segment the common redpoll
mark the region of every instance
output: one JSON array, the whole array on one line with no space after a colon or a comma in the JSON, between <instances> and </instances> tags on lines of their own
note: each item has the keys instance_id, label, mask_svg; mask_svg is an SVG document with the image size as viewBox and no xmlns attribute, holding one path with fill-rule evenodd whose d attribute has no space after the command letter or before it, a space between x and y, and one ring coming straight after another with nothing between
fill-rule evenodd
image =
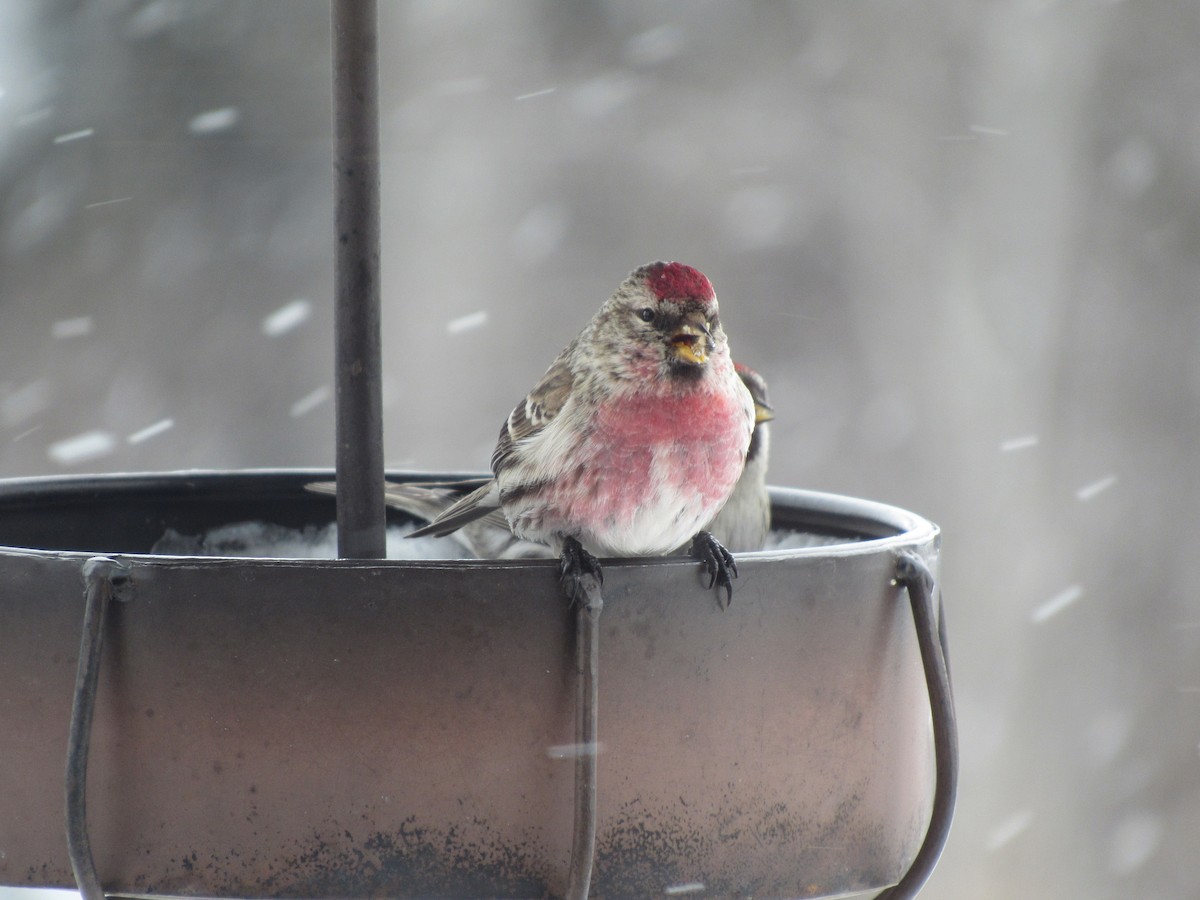
<instances>
[{"instance_id":1,"label":"common redpoll","mask_svg":"<svg viewBox=\"0 0 1200 900\"><path fill-rule=\"evenodd\" d=\"M771 519L770 502L766 484L769 450L769 422L775 415L768 401L766 382L759 373L740 363L735 363L735 369L753 398L755 413L755 426L742 472L730 497L706 529L730 551L741 552L761 550L770 529Z\"/></svg>"},{"instance_id":2,"label":"common redpoll","mask_svg":"<svg viewBox=\"0 0 1200 900\"><path fill-rule=\"evenodd\" d=\"M725 505L705 529L731 552L746 552L762 549L770 524L770 505L766 482L769 448L769 422L774 416L768 400L765 380L755 370L736 362L734 368L754 399L756 423L741 476ZM512 532L502 513L498 510L468 524L449 535L475 557L483 559L546 558L552 555L547 545L519 539ZM425 521L434 520L463 496L464 492L480 485L479 479L447 483L388 482L384 488L386 504ZM307 484L308 489L320 493L335 494L335 482Z\"/></svg>"},{"instance_id":3,"label":"common redpoll","mask_svg":"<svg viewBox=\"0 0 1200 900\"><path fill-rule=\"evenodd\" d=\"M692 538L691 552L703 561L713 583L725 588L729 600L736 568L732 555L703 528L727 501L742 471L755 422L754 400L734 370L718 315L718 302L708 279L693 267L656 261L634 271L555 361L502 427L492 459L493 478L411 535L445 535L499 508L517 537L546 544L562 560L562 585L572 600L582 599L585 578L602 579L596 556L666 555Z\"/></svg>"}]
</instances>

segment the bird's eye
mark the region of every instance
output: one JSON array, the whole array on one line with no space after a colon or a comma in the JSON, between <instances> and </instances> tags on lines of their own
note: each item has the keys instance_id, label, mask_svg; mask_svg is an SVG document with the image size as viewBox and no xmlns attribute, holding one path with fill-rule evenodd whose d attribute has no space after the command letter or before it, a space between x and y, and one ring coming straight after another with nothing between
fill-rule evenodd
<instances>
[{"instance_id":1,"label":"bird's eye","mask_svg":"<svg viewBox=\"0 0 1200 900\"><path fill-rule=\"evenodd\" d=\"M656 316L654 309L650 308L641 308L638 313L640 319L645 322L653 322Z\"/></svg>"}]
</instances>

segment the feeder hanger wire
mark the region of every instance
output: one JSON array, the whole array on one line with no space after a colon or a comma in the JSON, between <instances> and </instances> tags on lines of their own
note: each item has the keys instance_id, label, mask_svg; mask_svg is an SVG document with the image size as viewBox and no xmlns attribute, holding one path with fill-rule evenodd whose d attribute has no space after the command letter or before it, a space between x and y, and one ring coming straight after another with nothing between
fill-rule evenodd
<instances>
[{"instance_id":1,"label":"feeder hanger wire","mask_svg":"<svg viewBox=\"0 0 1200 900\"><path fill-rule=\"evenodd\" d=\"M906 588L911 602L914 623L928 690L933 724L936 772L934 797L930 820L922 845L904 877L895 885L879 894L877 900L909 900L917 896L934 869L947 839L955 806L959 763L956 717L950 681L944 615L932 574L923 560L910 550L897 559L896 583ZM940 606L935 612L935 595Z\"/></svg>"},{"instance_id":2,"label":"feeder hanger wire","mask_svg":"<svg viewBox=\"0 0 1200 900\"><path fill-rule=\"evenodd\" d=\"M573 839L566 900L587 900L594 866L597 825L598 786L597 779L599 685L600 619L603 603L600 581L595 575L587 574L583 578L584 597L579 601L576 618L576 728Z\"/></svg>"},{"instance_id":3,"label":"feeder hanger wire","mask_svg":"<svg viewBox=\"0 0 1200 900\"><path fill-rule=\"evenodd\" d=\"M66 771L66 815L68 851L73 872L83 900L103 900L104 894L92 854L86 816L87 771L91 729L95 705L107 609L111 599L126 600L130 574L126 567L108 557L94 557L83 566L85 586L85 614L69 729Z\"/></svg>"}]
</instances>

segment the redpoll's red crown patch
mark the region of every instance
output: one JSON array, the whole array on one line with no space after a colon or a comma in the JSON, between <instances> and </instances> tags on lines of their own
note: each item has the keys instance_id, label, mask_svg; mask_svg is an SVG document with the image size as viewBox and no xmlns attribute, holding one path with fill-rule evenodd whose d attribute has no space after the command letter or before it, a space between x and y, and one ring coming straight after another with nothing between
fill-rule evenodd
<instances>
[{"instance_id":1,"label":"redpoll's red crown patch","mask_svg":"<svg viewBox=\"0 0 1200 900\"><path fill-rule=\"evenodd\" d=\"M707 278L695 268L676 262L655 262L644 267L641 271L645 273L647 285L659 300L674 300L697 299L705 301L713 299L715 295L711 284Z\"/></svg>"}]
</instances>

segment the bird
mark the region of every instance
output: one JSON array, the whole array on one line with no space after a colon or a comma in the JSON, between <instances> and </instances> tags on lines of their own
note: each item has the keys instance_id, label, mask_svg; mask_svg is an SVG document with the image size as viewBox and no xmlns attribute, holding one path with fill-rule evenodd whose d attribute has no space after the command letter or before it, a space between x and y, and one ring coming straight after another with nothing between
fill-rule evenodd
<instances>
[{"instance_id":1,"label":"bird","mask_svg":"<svg viewBox=\"0 0 1200 900\"><path fill-rule=\"evenodd\" d=\"M770 526L770 504L766 483L769 453L769 423L775 416L769 403L765 378L748 366L735 362L735 370L754 400L755 424L742 473L728 501L705 528L730 552L750 552L762 549ZM473 556L482 559L509 559L552 558L551 550L544 544L516 538L501 511L497 510L460 528L449 536ZM385 482L384 503L417 519L432 521L460 499L466 491L480 487L486 479L471 478L445 482ZM310 483L308 489L318 493L335 494L335 481Z\"/></svg>"},{"instance_id":2,"label":"bird","mask_svg":"<svg viewBox=\"0 0 1200 900\"><path fill-rule=\"evenodd\" d=\"M444 536L499 509L518 539L543 543L560 559L560 583L571 602L584 602L587 585L604 579L597 557L667 555L690 540L690 553L701 561L713 586L726 590L726 604L732 600L732 579L738 574L732 554L704 529L730 497L744 466L756 418L753 398L734 368L712 283L698 270L682 263L657 261L634 269L504 421L491 461L493 478L449 507L426 526L409 534Z\"/></svg>"},{"instance_id":3,"label":"bird","mask_svg":"<svg viewBox=\"0 0 1200 900\"><path fill-rule=\"evenodd\" d=\"M769 423L774 417L774 411L768 400L766 380L757 372L742 363L735 363L735 370L747 388L754 402L755 423L743 470L733 491L724 505L705 529L731 552L748 552L762 550L771 526L770 500L766 480L769 458Z\"/></svg>"}]
</instances>

